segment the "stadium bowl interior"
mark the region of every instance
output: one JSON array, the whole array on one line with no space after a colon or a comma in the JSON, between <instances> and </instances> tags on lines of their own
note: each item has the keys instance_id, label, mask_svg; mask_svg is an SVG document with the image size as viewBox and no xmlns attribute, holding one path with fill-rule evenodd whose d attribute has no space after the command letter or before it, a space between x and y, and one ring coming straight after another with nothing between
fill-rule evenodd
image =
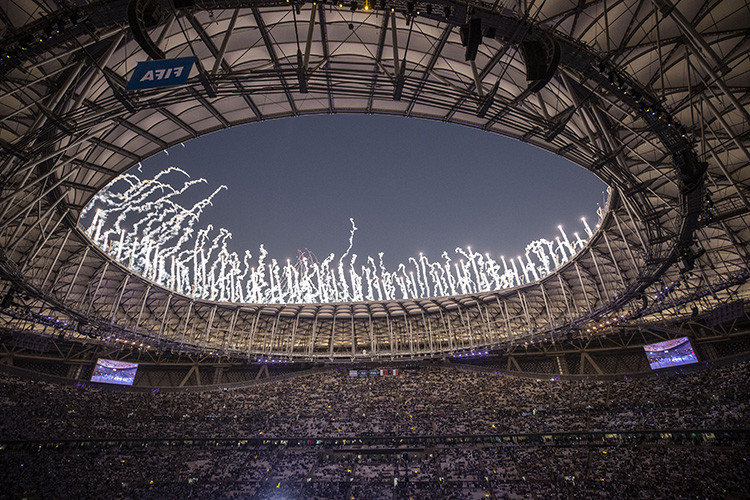
<instances>
[{"instance_id":1,"label":"stadium bowl interior","mask_svg":"<svg viewBox=\"0 0 750 500\"><path fill-rule=\"evenodd\" d=\"M102 0L67 2L8 0L0 7L0 459L0 496L26 498L67 497L184 498L191 495L268 498L537 498L747 496L749 294L750 182L748 135L750 128L750 11L742 1L603 0L407 1ZM239 124L325 113L369 113L438 120L512 137L558 154L590 170L610 186L607 207L597 231L573 258L539 280L473 294L383 301L301 304L263 304L201 300L140 276L93 242L78 222L93 196L133 165L176 144ZM185 82L167 86L130 85L139 63L167 64L188 56L195 62Z\"/></svg>"}]
</instances>

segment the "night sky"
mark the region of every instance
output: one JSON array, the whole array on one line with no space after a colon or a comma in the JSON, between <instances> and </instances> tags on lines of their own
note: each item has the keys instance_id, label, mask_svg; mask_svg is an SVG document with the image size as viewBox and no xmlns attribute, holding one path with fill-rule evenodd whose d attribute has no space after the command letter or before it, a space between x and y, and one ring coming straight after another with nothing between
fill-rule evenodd
<instances>
[{"instance_id":1,"label":"night sky","mask_svg":"<svg viewBox=\"0 0 750 500\"><path fill-rule=\"evenodd\" d=\"M452 255L456 246L471 246L472 250L510 256L521 254L527 243L541 237L554 238L561 223L571 236L574 231L584 233L580 217L585 216L593 228L597 204L603 205L605 185L590 172L553 154L515 140L451 124L398 117L339 114L274 120L230 129L196 139L143 161L141 177L150 176L171 165L180 167L194 178L205 177L209 183L194 194L206 195L222 184L227 185L201 219L202 225L223 226L235 234L229 249L240 252L247 248L256 257L262 242L273 258L294 260L298 249L309 249L321 260L333 251L340 256L347 247L351 216L358 227L352 252L358 253L362 264L365 256L385 252L385 262L390 268L421 252L436 261L444 249Z\"/></svg>"}]
</instances>

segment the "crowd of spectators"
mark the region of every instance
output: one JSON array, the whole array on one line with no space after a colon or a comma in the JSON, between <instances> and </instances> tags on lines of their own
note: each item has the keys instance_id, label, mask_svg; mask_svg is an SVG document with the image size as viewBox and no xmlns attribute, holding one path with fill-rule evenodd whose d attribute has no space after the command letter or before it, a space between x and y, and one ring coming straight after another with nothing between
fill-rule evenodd
<instances>
[{"instance_id":1,"label":"crowd of spectators","mask_svg":"<svg viewBox=\"0 0 750 500\"><path fill-rule=\"evenodd\" d=\"M402 371L396 376L350 377L347 370L338 370L227 391L135 393L71 386L0 376L0 439L26 439L274 437L335 437L457 435L663 429L748 428L748 404L750 400L750 362L741 363L683 374L615 381L587 380L538 380L455 368L427 367Z\"/></svg>"},{"instance_id":2,"label":"crowd of spectators","mask_svg":"<svg viewBox=\"0 0 750 500\"><path fill-rule=\"evenodd\" d=\"M350 377L348 370L333 370L231 390L196 392L126 392L81 385L64 385L0 375L0 485L0 498L335 498L374 499L425 498L714 498L730 493L750 497L747 443L703 445L665 441L614 446L524 443L488 444L425 440L421 448L402 450L370 448L358 450L336 445L305 447L270 445L254 441L248 446L167 446L168 439L316 438L466 436L589 431L684 430L747 429L750 363L741 361L730 366L619 381L534 379L471 370L426 365L387 376ZM159 440L136 449L102 441L74 449L70 447L9 448L1 443L22 440L46 441L103 439L121 440L130 438Z\"/></svg>"},{"instance_id":3,"label":"crowd of spectators","mask_svg":"<svg viewBox=\"0 0 750 500\"><path fill-rule=\"evenodd\" d=\"M125 498L183 499L187 498L220 499L364 499L368 500L419 499L568 499L572 498L639 499L747 498L750 494L750 469L746 448L664 445L621 446L623 447L555 446L444 446L403 453L366 454L355 452L312 451L308 449L275 447L176 449L167 447L138 450L122 450L115 447L98 447L85 451L73 450L0 454L0 498Z\"/></svg>"}]
</instances>

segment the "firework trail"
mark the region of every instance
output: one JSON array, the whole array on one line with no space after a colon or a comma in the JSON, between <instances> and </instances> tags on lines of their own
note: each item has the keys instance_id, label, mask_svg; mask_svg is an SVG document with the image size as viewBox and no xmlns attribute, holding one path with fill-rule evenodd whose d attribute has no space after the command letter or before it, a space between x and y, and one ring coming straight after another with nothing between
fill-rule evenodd
<instances>
[{"instance_id":1,"label":"firework trail","mask_svg":"<svg viewBox=\"0 0 750 500\"><path fill-rule=\"evenodd\" d=\"M584 217L584 239L576 232L572 241L559 225L560 234L552 241L542 238L527 244L524 254L507 260L501 255L499 263L489 255L458 247L454 252L456 261L445 250L438 261L431 261L421 253L390 270L385 265L382 252L375 258L368 256L361 265L357 265L358 254L352 252L357 226L352 218L348 246L338 259L332 253L320 262L309 250L299 252L295 261L288 260L282 265L260 245L256 259L248 249L239 253L230 249L231 232L224 228L199 227L201 215L226 186L220 186L207 197L190 206L181 205L180 198L197 185L206 183L206 179L193 179L180 168L170 167L147 180L132 174L123 174L95 196L82 213L81 221L90 219L85 233L114 259L150 280L179 293L201 299L242 303L313 303L408 299L474 293L509 288L541 279L571 259L594 234ZM166 180L171 176L182 176L181 185Z\"/></svg>"}]
</instances>

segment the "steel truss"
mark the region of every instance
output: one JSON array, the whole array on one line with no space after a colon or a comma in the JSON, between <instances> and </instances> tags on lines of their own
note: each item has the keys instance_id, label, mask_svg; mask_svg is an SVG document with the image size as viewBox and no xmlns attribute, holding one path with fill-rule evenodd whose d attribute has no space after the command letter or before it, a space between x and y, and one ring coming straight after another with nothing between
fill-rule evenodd
<instances>
[{"instance_id":1,"label":"steel truss","mask_svg":"<svg viewBox=\"0 0 750 500\"><path fill-rule=\"evenodd\" d=\"M45 378L57 381L88 383L97 360L101 358L138 363L139 367L134 386L137 390L148 390L223 389L268 382L282 378L303 377L331 369L336 363L294 363L286 359L262 358L260 362L204 352L174 349L157 349L143 344L77 337L49 322L30 324L31 318L17 317L0 325L0 369L11 374ZM701 362L681 369L702 369L705 363L720 365L735 362L739 357L745 358L750 350L750 315L746 314L713 327L707 324L705 315L669 324L654 324L637 328L612 326L594 337L584 335L551 341L514 345L504 352L483 356L470 356L465 353L434 360L369 360L355 364L345 362L337 367L380 368L386 366L401 367L424 363L428 366L459 367L464 369L494 372L531 377L558 377L575 380L581 377L620 379L624 376L647 376L653 373L644 354L643 345L687 335Z\"/></svg>"},{"instance_id":2,"label":"steel truss","mask_svg":"<svg viewBox=\"0 0 750 500\"><path fill-rule=\"evenodd\" d=\"M153 25L129 24L126 2L100 0L70 10L28 0L13 0L4 8L3 79L0 83L0 269L9 302L67 319L84 334L240 357L268 356L339 360L442 356L446 353L513 346L583 332L611 318L628 323L690 316L693 304L704 310L731 299L747 298L749 188L747 12L731 1L674 6L668 1L609 0L575 4L562 0L495 4L436 1L411 3L389 1L353 11L330 4L224 0L182 9L159 3L164 14ZM199 300L173 292L132 273L90 242L76 221L95 192L134 164L173 145L219 129L279 117L335 112L378 113L442 120L517 138L565 157L591 170L611 186L606 215L587 247L549 277L511 289L460 296L380 302L296 305L230 304ZM186 86L125 93L124 87L137 61L162 54L173 57L196 54L199 71ZM560 66L550 82L536 93L528 89L519 41L545 37L560 46ZM475 61L466 62L458 28L470 16L480 17L487 31ZM48 25L60 29L47 36Z\"/></svg>"}]
</instances>

